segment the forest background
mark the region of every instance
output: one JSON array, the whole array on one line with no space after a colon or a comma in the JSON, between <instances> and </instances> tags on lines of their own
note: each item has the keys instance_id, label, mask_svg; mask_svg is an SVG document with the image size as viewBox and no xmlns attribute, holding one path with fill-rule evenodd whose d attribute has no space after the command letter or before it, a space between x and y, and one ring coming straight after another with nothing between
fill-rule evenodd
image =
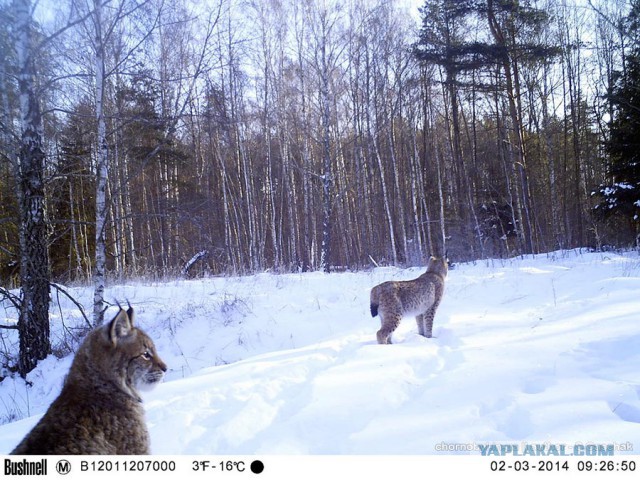
<instances>
[{"instance_id":1,"label":"forest background","mask_svg":"<svg viewBox=\"0 0 640 480\"><path fill-rule=\"evenodd\" d=\"M421 265L430 253L446 253L455 262L579 247L627 246L638 244L640 162L628 156L638 148L638 14L640 6L636 0L427 0L419 5L389 0L67 0L33 3L28 0L0 0L0 291L21 313L17 327L25 338L20 348L46 352L49 344L32 347L47 328L50 288L61 288L54 283L95 282L94 324L103 321L105 281L140 277L163 278L177 275L355 269L376 265ZM35 363L22 358L20 372L29 371Z\"/></svg>"}]
</instances>

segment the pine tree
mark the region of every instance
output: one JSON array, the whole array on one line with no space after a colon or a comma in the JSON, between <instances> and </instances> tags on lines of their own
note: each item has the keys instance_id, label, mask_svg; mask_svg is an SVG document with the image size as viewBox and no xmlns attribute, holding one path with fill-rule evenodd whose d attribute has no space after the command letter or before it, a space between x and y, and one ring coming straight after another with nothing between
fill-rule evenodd
<instances>
[{"instance_id":1,"label":"pine tree","mask_svg":"<svg viewBox=\"0 0 640 480\"><path fill-rule=\"evenodd\" d=\"M634 0L626 22L625 32L630 41L630 51L626 53L623 67L621 71L616 72L608 97L613 115L610 122L610 135L605 144L608 161L607 170L609 181L605 184L600 185L595 194L601 197L601 201L594 208L601 217L619 216L631 222L636 234L640 231L640 29L640 0Z\"/></svg>"}]
</instances>

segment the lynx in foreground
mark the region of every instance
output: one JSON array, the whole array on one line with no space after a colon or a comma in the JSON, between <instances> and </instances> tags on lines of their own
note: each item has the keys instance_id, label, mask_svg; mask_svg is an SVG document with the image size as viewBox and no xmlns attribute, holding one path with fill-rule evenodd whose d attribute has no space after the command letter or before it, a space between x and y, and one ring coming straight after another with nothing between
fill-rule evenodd
<instances>
[{"instance_id":1,"label":"lynx in foreground","mask_svg":"<svg viewBox=\"0 0 640 480\"><path fill-rule=\"evenodd\" d=\"M91 455L98 454L149 454L149 437L144 418L144 413L139 392L153 387L161 381L167 368L157 354L152 340L141 330L133 326L133 308L121 309L110 323L97 328L90 333L79 348L59 396L51 405L40 421L11 453L24 455L65 454Z\"/></svg>"},{"instance_id":2,"label":"lynx in foreground","mask_svg":"<svg viewBox=\"0 0 640 480\"><path fill-rule=\"evenodd\" d=\"M391 335L400 323L403 316L416 315L419 334L428 338L432 338L432 330L434 315L443 295L445 278L448 270L447 258L432 256L429 260L427 271L418 278L408 281L387 281L376 286L371 290L370 301L371 313L373 317L380 315L381 323L381 328L377 333L377 340L379 344L391 344Z\"/></svg>"}]
</instances>

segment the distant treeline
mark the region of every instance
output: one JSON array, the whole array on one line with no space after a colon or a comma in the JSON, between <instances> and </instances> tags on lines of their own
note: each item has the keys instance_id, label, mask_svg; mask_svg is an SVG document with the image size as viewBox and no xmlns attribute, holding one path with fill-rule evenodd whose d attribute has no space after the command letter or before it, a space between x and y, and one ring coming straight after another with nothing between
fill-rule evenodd
<instances>
[{"instance_id":1,"label":"distant treeline","mask_svg":"<svg viewBox=\"0 0 640 480\"><path fill-rule=\"evenodd\" d=\"M397 1L218 0L193 7L182 1L107 0L98 18L93 3L63 0L34 25L34 92L42 111L44 213L52 279L67 281L91 279L96 267L96 225L104 225L105 274L114 276L169 275L180 273L359 268L374 264L424 264L426 256L446 250L452 259L465 260L606 244L632 244L639 224L631 215L607 218L593 214L602 196L591 193L611 181L608 143L617 110L611 94L637 45L629 31L629 2L606 0L592 2L427 0L421 11L422 23ZM20 61L15 2L0 1L0 68L0 280L5 287L17 284L20 265L21 172Z\"/></svg>"}]
</instances>

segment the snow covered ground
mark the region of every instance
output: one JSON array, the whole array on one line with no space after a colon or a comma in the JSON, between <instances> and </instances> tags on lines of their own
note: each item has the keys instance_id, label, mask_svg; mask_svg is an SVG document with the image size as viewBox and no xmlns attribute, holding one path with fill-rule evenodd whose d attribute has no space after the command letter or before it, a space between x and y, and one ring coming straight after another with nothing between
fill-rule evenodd
<instances>
[{"instance_id":1,"label":"snow covered ground","mask_svg":"<svg viewBox=\"0 0 640 480\"><path fill-rule=\"evenodd\" d=\"M520 259L460 264L450 271L444 298L435 320L433 340L418 336L414 319L406 318L393 336L394 345L379 346L374 339L380 320L370 318L368 300L370 287L384 280L414 278L422 269L379 268L369 272L329 274L316 273L180 280L167 283L140 282L108 288L108 299L130 302L136 310L138 324L154 338L159 352L171 369L164 384L144 396L154 454L428 454L493 442L505 443L616 444L623 453L640 453L640 259L637 253L583 253L568 251ZM30 388L20 379L6 378L0 385L0 450L8 453L34 424L57 394L72 359L49 357L29 376ZM63 297L52 307L54 343L73 343L67 329L83 323L74 305ZM91 290L77 287L71 290L87 306L91 301ZM15 321L15 313L7 305L0 312L0 324ZM16 341L13 331L2 331L4 348Z\"/></svg>"}]
</instances>

